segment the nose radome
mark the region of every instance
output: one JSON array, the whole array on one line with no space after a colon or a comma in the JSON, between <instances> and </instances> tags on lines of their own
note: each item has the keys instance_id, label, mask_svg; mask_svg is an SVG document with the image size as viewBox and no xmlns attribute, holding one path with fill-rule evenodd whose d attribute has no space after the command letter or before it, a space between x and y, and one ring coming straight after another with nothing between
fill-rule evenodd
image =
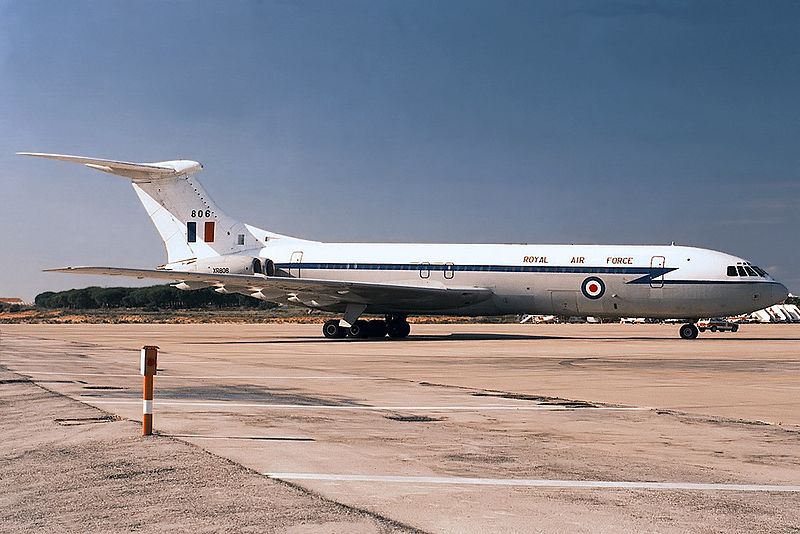
<instances>
[{"instance_id":1,"label":"nose radome","mask_svg":"<svg viewBox=\"0 0 800 534\"><path fill-rule=\"evenodd\" d=\"M786 286L782 284L778 283L773 285L772 290L772 295L773 299L776 303L784 301L788 296L789 292Z\"/></svg>"}]
</instances>

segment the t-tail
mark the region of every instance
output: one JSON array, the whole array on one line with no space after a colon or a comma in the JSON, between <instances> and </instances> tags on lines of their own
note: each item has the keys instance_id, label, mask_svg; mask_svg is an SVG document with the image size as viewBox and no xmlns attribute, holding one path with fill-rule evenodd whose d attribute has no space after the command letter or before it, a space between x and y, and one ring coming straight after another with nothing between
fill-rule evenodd
<instances>
[{"instance_id":1,"label":"t-tail","mask_svg":"<svg viewBox=\"0 0 800 534\"><path fill-rule=\"evenodd\" d=\"M193 175L204 168L199 162L188 160L179 160L148 163L134 163L67 155L21 152L17 154L84 164L90 168L130 179L134 189L161 237L166 248L168 264L176 266L202 259L244 252L261 248L267 238L278 235L248 225L226 215L212 199Z\"/></svg>"}]
</instances>

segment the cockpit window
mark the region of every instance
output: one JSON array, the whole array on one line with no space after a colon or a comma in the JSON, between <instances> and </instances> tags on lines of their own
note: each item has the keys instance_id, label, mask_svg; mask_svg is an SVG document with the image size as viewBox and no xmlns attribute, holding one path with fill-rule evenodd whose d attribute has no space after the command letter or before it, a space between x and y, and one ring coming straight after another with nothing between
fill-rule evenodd
<instances>
[{"instance_id":1,"label":"cockpit window","mask_svg":"<svg viewBox=\"0 0 800 534\"><path fill-rule=\"evenodd\" d=\"M735 276L752 277L762 277L766 278L770 276L768 273L759 267L750 264L746 262L742 263L743 264L727 266L727 276L737 277Z\"/></svg>"}]
</instances>

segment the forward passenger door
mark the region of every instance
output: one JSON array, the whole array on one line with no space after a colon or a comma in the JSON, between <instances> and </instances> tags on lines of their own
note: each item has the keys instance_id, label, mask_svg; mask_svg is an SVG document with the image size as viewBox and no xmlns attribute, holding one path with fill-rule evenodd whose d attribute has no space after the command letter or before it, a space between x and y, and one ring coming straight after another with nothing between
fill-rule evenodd
<instances>
[{"instance_id":1,"label":"forward passenger door","mask_svg":"<svg viewBox=\"0 0 800 534\"><path fill-rule=\"evenodd\" d=\"M651 258L650 267L653 268L664 268L665 264L665 256L654 256ZM650 285L651 288L658 289L663 288L664 284L664 276L663 274L659 276L651 278Z\"/></svg>"}]
</instances>

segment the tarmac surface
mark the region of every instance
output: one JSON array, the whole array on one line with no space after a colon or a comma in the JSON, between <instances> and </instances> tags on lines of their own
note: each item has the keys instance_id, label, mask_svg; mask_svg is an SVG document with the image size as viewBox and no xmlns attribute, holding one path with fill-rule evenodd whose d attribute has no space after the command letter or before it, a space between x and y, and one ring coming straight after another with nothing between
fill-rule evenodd
<instances>
[{"instance_id":1,"label":"tarmac surface","mask_svg":"<svg viewBox=\"0 0 800 534\"><path fill-rule=\"evenodd\" d=\"M427 531L432 532L618 532L624 530L667 532L800 532L800 325L744 325L738 333L706 333L693 342L677 339L677 325L413 325L411 338L400 341L325 340L318 325L207 325L0 325L0 507L0 531L58 530L63 531L131 530L345 532ZM160 346L155 395L154 437L140 438L141 404L140 348L148 343Z\"/></svg>"}]
</instances>

